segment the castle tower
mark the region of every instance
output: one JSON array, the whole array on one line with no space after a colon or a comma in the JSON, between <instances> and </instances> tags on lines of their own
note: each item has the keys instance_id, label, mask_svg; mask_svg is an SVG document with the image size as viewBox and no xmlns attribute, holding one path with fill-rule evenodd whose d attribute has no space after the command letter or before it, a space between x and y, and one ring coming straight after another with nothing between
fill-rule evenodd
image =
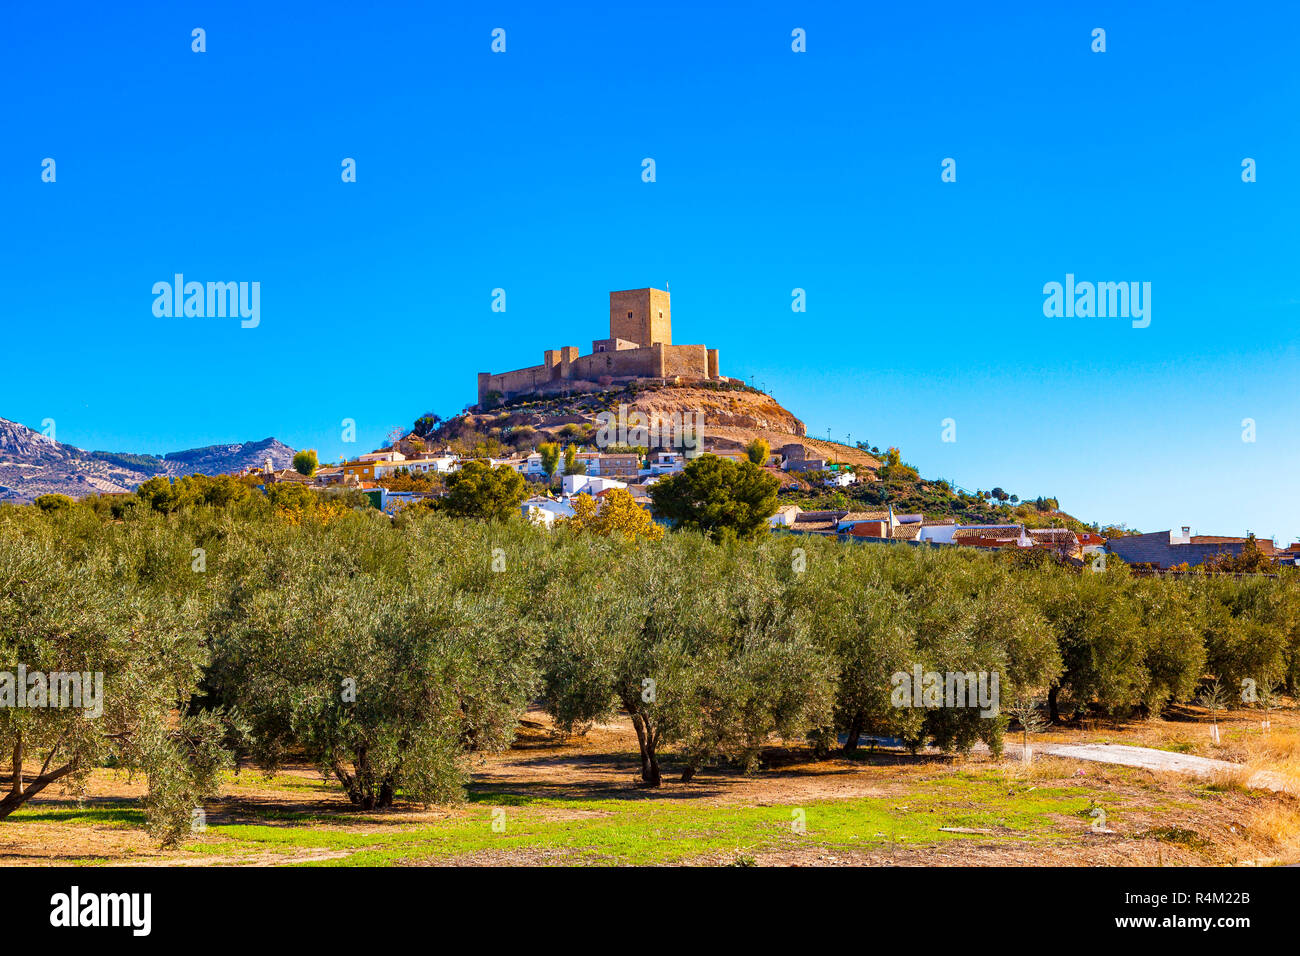
<instances>
[{"instance_id":1,"label":"castle tower","mask_svg":"<svg viewBox=\"0 0 1300 956\"><path fill-rule=\"evenodd\" d=\"M671 345L671 317L669 292L652 288L610 292L610 338L633 342L642 347L649 347L655 344Z\"/></svg>"}]
</instances>

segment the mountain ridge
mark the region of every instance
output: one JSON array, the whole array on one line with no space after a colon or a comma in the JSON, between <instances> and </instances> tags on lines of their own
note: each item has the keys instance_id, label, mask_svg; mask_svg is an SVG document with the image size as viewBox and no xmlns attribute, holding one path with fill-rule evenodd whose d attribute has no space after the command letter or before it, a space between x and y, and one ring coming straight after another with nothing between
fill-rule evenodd
<instances>
[{"instance_id":1,"label":"mountain ridge","mask_svg":"<svg viewBox=\"0 0 1300 956\"><path fill-rule=\"evenodd\" d=\"M57 441L16 422L0 417L0 502L29 503L44 494L61 494L76 498L99 493L127 493L151 477L162 476L173 478L196 473L214 475L263 465L268 456L276 469L291 467L295 450L271 436L260 441L218 444L176 451L160 456L104 451L89 451Z\"/></svg>"}]
</instances>

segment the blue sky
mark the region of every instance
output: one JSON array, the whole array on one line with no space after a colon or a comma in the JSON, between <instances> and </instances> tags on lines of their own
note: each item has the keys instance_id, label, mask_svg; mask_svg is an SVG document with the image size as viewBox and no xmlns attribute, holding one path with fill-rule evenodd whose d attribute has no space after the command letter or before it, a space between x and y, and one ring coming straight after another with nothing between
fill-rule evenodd
<instances>
[{"instance_id":1,"label":"blue sky","mask_svg":"<svg viewBox=\"0 0 1300 956\"><path fill-rule=\"evenodd\" d=\"M127 9L84 3L10 9L0 43L7 99L0 162L5 343L0 415L36 427L54 418L60 440L91 449L151 452L274 436L332 459L345 452L340 422L351 417L366 448L428 409L449 415L475 399L475 373L538 364L541 350L606 336L608 290L672 283L675 340L719 347L723 373L757 381L808 423L809 433L897 446L924 474L1028 497L1046 493L1086 520L1300 538L1300 505L1288 489L1300 466L1296 330L1300 314L1298 252L1300 16L1290 4L1227 5L1102 3L893 5L835 4L380 4L133 3ZM152 285L179 272L196 281L260 281L262 323L154 317ZM1043 284L1077 279L1152 283L1151 327L1137 330L1124 318L1045 318ZM490 312L492 289L507 290L507 313ZM342 158L357 160L357 183L341 182ZM791 312L791 289L806 289L807 313ZM807 30L807 53L791 52L793 28ZM191 52L192 28L206 29L207 52ZM1258 182L1241 182L1243 158L1256 159ZM957 160L957 182L939 181L945 157ZM490 52L495 27L506 29L506 54ZM43 158L56 159L57 182L41 182ZM957 421L957 442L941 442L943 419ZM656 160L657 182L641 181L644 157ZM1096 27L1106 29L1106 53L1090 51ZM1242 419L1256 420L1256 442L1242 442Z\"/></svg>"}]
</instances>

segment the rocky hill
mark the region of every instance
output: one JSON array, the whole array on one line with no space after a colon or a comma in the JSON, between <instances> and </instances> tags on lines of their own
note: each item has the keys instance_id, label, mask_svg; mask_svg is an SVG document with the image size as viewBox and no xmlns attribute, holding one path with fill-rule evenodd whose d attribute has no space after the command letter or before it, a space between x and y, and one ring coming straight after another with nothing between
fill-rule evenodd
<instances>
[{"instance_id":1,"label":"rocky hill","mask_svg":"<svg viewBox=\"0 0 1300 956\"><path fill-rule=\"evenodd\" d=\"M252 442L213 446L170 453L162 457L100 451L88 451L55 441L18 423L0 418L0 501L26 503L43 494L56 493L76 498L91 494L129 492L149 478L160 475L175 477L196 473L219 474L262 465L269 456L276 468L290 468L294 450L273 438Z\"/></svg>"},{"instance_id":2,"label":"rocky hill","mask_svg":"<svg viewBox=\"0 0 1300 956\"><path fill-rule=\"evenodd\" d=\"M763 438L775 451L787 444L798 443L806 446L806 457L822 457L839 462L876 468L880 462L870 454L842 444L807 437L805 424L766 393L747 388L720 389L687 385L640 391L628 405L629 411L635 408L654 420L688 410L697 410L703 415L706 446L716 450L741 450L755 438Z\"/></svg>"},{"instance_id":3,"label":"rocky hill","mask_svg":"<svg viewBox=\"0 0 1300 956\"><path fill-rule=\"evenodd\" d=\"M617 414L620 406L642 413L652 423L666 422L674 416L702 414L705 446L716 451L740 450L757 437L766 440L775 451L792 442L805 445L807 457L822 457L875 470L880 463L874 456L853 447L807 437L805 424L769 395L739 383L721 385L702 383L675 385L641 385L557 397L525 396L490 409L473 410L442 423L428 438L433 445L449 444L467 454L482 439L494 440L517 451L551 439L589 441L601 412Z\"/></svg>"},{"instance_id":4,"label":"rocky hill","mask_svg":"<svg viewBox=\"0 0 1300 956\"><path fill-rule=\"evenodd\" d=\"M395 447L408 454L427 447L447 447L460 454L494 456L525 452L548 440L591 446L596 433L597 416L603 412L618 413L619 405L658 421L697 411L704 416L705 446L714 451L740 450L756 437L765 439L775 452L791 442L804 445L805 455L858 466L859 484L833 489L802 479L795 473L781 473L783 501L809 509L877 510L888 504L900 513L920 512L931 518L948 518L965 523L1020 523L1030 527L1065 526L1078 531L1095 527L1061 510L1055 499L1021 500L1005 493L966 491L940 479L926 479L902 460L889 463L860 449L807 436L804 423L767 394L740 383L661 385L644 384L597 391L588 389L566 396L524 396L489 409L475 408L447 420L422 419L416 424L423 441L418 449L406 438ZM892 448L886 459L898 456Z\"/></svg>"}]
</instances>

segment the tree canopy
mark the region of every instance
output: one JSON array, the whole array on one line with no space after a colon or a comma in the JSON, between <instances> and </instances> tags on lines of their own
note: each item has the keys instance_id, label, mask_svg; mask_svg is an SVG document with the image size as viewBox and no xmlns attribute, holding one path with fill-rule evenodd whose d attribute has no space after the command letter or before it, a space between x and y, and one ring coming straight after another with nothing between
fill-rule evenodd
<instances>
[{"instance_id":1,"label":"tree canopy","mask_svg":"<svg viewBox=\"0 0 1300 956\"><path fill-rule=\"evenodd\" d=\"M527 494L525 480L516 470L507 465L493 466L478 460L468 462L447 477L446 484L448 491L442 505L448 514L459 517L471 517L502 522L516 513Z\"/></svg>"},{"instance_id":2,"label":"tree canopy","mask_svg":"<svg viewBox=\"0 0 1300 956\"><path fill-rule=\"evenodd\" d=\"M637 504L630 493L624 489L609 489L598 499L582 493L573 499L575 514L569 523L577 530L608 536L616 535L628 540L643 539L654 541L662 539L664 535L664 528L655 522L648 512Z\"/></svg>"},{"instance_id":3,"label":"tree canopy","mask_svg":"<svg viewBox=\"0 0 1300 956\"><path fill-rule=\"evenodd\" d=\"M316 451L312 449L298 451L293 458L293 468L300 474L309 477L314 476L319 464Z\"/></svg>"},{"instance_id":4,"label":"tree canopy","mask_svg":"<svg viewBox=\"0 0 1300 956\"><path fill-rule=\"evenodd\" d=\"M751 538L764 532L777 509L779 481L750 462L738 462L708 454L689 462L681 473L660 479L651 486L650 495L658 514L670 520L678 527L700 531L710 535L729 533L742 538Z\"/></svg>"},{"instance_id":5,"label":"tree canopy","mask_svg":"<svg viewBox=\"0 0 1300 956\"><path fill-rule=\"evenodd\" d=\"M561 449L559 444L554 442L545 442L537 445L537 451L540 455L543 470L549 480L553 480L561 459Z\"/></svg>"},{"instance_id":6,"label":"tree canopy","mask_svg":"<svg viewBox=\"0 0 1300 956\"><path fill-rule=\"evenodd\" d=\"M1264 706L1276 690L1300 691L1300 571L1139 576L1116 560L1095 572L968 549L843 543L814 536L727 533L705 521L655 539L631 496L606 494L603 505L549 531L531 526L514 511L523 480L511 469L472 462L458 478L468 520L421 509L390 517L362 505L356 493L320 493L293 482L268 485L265 495L237 479L159 479L136 496L91 498L51 508L0 506L0 705L21 689L15 672L99 674L104 688L82 707L41 707L38 684L20 685L36 707L0 706L1 818L56 783L79 795L97 766L120 766L146 776L146 824L162 841L176 841L236 755L274 772L291 755L307 755L358 809L462 799L472 755L508 746L526 706L538 701L571 733L622 711L636 728L642 783L653 786L668 771L690 778L722 763L756 770L766 747L779 739L852 749L862 733L964 753L982 740L996 753L1009 723L1004 712L966 703L898 702L892 685L910 673L997 674L1003 702L1046 701L1051 718L1157 713L1219 682L1228 706ZM704 457L683 472L707 490L745 484L760 468Z\"/></svg>"}]
</instances>

